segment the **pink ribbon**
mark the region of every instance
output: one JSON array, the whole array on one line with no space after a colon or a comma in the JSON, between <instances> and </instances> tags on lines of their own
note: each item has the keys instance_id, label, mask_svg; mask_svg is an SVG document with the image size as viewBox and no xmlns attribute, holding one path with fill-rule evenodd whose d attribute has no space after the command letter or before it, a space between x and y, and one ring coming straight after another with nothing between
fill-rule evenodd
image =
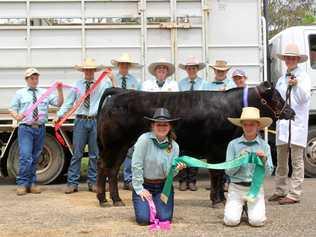
<instances>
[{"instance_id":1,"label":"pink ribbon","mask_svg":"<svg viewBox=\"0 0 316 237\"><path fill-rule=\"evenodd\" d=\"M156 208L154 203L152 199L148 199L147 201L149 206L150 214L150 224L149 229L150 231L163 230L169 230L171 229L171 225L170 221L161 221L157 218L156 217Z\"/></svg>"},{"instance_id":2,"label":"pink ribbon","mask_svg":"<svg viewBox=\"0 0 316 237\"><path fill-rule=\"evenodd\" d=\"M37 101L30 106L29 107L26 111L23 112L23 115L26 117L33 113L34 109L48 97L50 96L55 89L59 86L60 82L54 82L37 100ZM62 87L65 88L70 88L75 90L77 92L75 93L80 93L79 89L75 87L65 84L62 83ZM39 116L40 118L40 115Z\"/></svg>"}]
</instances>

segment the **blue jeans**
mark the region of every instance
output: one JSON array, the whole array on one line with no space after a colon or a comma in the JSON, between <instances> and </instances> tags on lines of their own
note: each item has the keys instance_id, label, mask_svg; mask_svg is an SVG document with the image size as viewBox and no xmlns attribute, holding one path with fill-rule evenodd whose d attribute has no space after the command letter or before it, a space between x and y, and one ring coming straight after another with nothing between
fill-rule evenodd
<instances>
[{"instance_id":1,"label":"blue jeans","mask_svg":"<svg viewBox=\"0 0 316 237\"><path fill-rule=\"evenodd\" d=\"M132 174L131 163L132 157L134 150L134 146L130 148L129 148L128 152L126 156L126 158L123 164L124 167L123 172L124 183L128 183L132 182Z\"/></svg>"},{"instance_id":2,"label":"blue jeans","mask_svg":"<svg viewBox=\"0 0 316 237\"><path fill-rule=\"evenodd\" d=\"M96 163L98 155L97 136L96 124L96 120L76 119L75 122L73 132L73 145L74 153L70 165L68 169L68 175L67 182L68 186L77 187L79 185L81 162L83 155L84 149L86 144L88 144L89 165L87 177L89 185L95 185L96 181Z\"/></svg>"},{"instance_id":3,"label":"blue jeans","mask_svg":"<svg viewBox=\"0 0 316 237\"><path fill-rule=\"evenodd\" d=\"M43 125L38 128L32 128L24 125L20 125L18 129L19 158L19 172L16 181L17 185L26 187L30 187L36 183L36 173L37 163L43 149L45 137L45 126Z\"/></svg>"},{"instance_id":4,"label":"blue jeans","mask_svg":"<svg viewBox=\"0 0 316 237\"><path fill-rule=\"evenodd\" d=\"M160 197L163 187L164 184L148 184L144 183L143 186L145 189L149 191L152 195L153 200L155 204L157 213L157 218L162 221L166 221L167 220L171 221L173 217L174 203L174 192L172 188L172 190L168 200L167 204L163 203L160 199ZM136 221L138 224L143 225L148 225L150 222L150 213L149 206L147 200L143 201L139 195L138 196L134 190L132 194L132 199L135 213Z\"/></svg>"}]
</instances>

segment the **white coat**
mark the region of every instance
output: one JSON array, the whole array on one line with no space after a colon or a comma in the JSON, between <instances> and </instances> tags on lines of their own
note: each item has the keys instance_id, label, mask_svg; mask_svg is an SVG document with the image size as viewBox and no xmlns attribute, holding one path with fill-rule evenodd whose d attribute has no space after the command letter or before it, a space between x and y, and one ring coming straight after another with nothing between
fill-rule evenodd
<instances>
[{"instance_id":1,"label":"white coat","mask_svg":"<svg viewBox=\"0 0 316 237\"><path fill-rule=\"evenodd\" d=\"M147 80L143 82L141 90L143 91L160 92L172 92L179 91L178 83L174 80L170 79L167 78L164 84L161 88L157 85L156 79L147 79Z\"/></svg>"},{"instance_id":2,"label":"white coat","mask_svg":"<svg viewBox=\"0 0 316 237\"><path fill-rule=\"evenodd\" d=\"M296 146L306 147L307 142L308 130L308 126L309 112L311 93L311 82L310 78L307 73L298 67L291 72L296 78L298 82L297 85L293 86L291 94L291 108L296 112L295 120L291 122L291 144L298 145ZM276 126L276 145L280 145L287 144L288 140L289 122L288 120L278 120ZM288 85L288 78L284 75L277 80L276 88L280 93L284 101L286 97L286 92Z\"/></svg>"}]
</instances>

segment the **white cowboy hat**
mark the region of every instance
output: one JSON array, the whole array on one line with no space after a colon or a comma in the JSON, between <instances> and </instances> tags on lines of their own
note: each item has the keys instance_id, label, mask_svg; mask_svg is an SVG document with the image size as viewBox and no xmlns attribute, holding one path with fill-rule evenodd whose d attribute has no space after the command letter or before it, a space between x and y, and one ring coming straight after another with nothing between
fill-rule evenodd
<instances>
[{"instance_id":1,"label":"white cowboy hat","mask_svg":"<svg viewBox=\"0 0 316 237\"><path fill-rule=\"evenodd\" d=\"M249 120L251 120L259 122L260 125L259 126L261 129L267 127L269 127L272 123L272 119L268 117L260 117L260 110L254 107L244 107L240 118L228 118L229 121L233 124L240 127L242 126L242 121Z\"/></svg>"},{"instance_id":2,"label":"white cowboy hat","mask_svg":"<svg viewBox=\"0 0 316 237\"><path fill-rule=\"evenodd\" d=\"M116 59L112 59L111 62L112 65L117 67L119 63L126 63L130 64L131 67L140 67L141 65L133 61L131 57L128 53L123 53L120 57Z\"/></svg>"},{"instance_id":3,"label":"white cowboy hat","mask_svg":"<svg viewBox=\"0 0 316 237\"><path fill-rule=\"evenodd\" d=\"M195 57L191 56L193 57L189 57L185 63L181 64L179 64L179 68L180 68L184 70L186 70L186 67L189 66L197 66L199 71L203 69L204 67L205 69L205 64L201 62L199 62L199 60Z\"/></svg>"},{"instance_id":4,"label":"white cowboy hat","mask_svg":"<svg viewBox=\"0 0 316 237\"><path fill-rule=\"evenodd\" d=\"M37 69L33 68L28 68L24 73L24 77L27 78L34 74L36 74L40 75L39 71Z\"/></svg>"},{"instance_id":5,"label":"white cowboy hat","mask_svg":"<svg viewBox=\"0 0 316 237\"><path fill-rule=\"evenodd\" d=\"M210 65L210 67L212 67L214 69L221 71L228 71L231 67L232 66L228 66L227 62L223 60L216 60L215 65Z\"/></svg>"},{"instance_id":6,"label":"white cowboy hat","mask_svg":"<svg viewBox=\"0 0 316 237\"><path fill-rule=\"evenodd\" d=\"M307 55L301 54L300 55L299 49L297 45L293 43L291 43L287 45L283 53L275 55L279 58L279 59L284 60L284 57L287 56L298 57L300 58L299 63L303 63L303 62L307 61L308 57Z\"/></svg>"},{"instance_id":7,"label":"white cowboy hat","mask_svg":"<svg viewBox=\"0 0 316 237\"><path fill-rule=\"evenodd\" d=\"M79 71L83 71L85 69L95 69L97 71L103 70L101 69L105 67L102 65L97 65L94 59L90 58L86 58L82 64L76 65L75 64L75 69Z\"/></svg>"},{"instance_id":8,"label":"white cowboy hat","mask_svg":"<svg viewBox=\"0 0 316 237\"><path fill-rule=\"evenodd\" d=\"M155 76L155 70L157 66L166 66L168 69L167 77L171 76L175 71L175 68L173 64L169 63L166 59L162 58L160 59L156 62L150 64L148 68L149 72L154 76Z\"/></svg>"}]
</instances>

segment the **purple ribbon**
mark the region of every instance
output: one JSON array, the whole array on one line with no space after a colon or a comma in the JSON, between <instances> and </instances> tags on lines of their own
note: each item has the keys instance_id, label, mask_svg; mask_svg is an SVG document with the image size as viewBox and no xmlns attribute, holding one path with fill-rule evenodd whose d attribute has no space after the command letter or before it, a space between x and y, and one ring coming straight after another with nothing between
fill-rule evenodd
<instances>
[{"instance_id":1,"label":"purple ribbon","mask_svg":"<svg viewBox=\"0 0 316 237\"><path fill-rule=\"evenodd\" d=\"M150 223L149 230L153 231L160 230L169 230L171 229L171 225L170 221L161 221L157 218L156 217L156 208L154 203L152 199L148 199L150 200L147 200L149 206L150 214Z\"/></svg>"},{"instance_id":2,"label":"purple ribbon","mask_svg":"<svg viewBox=\"0 0 316 237\"><path fill-rule=\"evenodd\" d=\"M245 86L243 89L243 107L248 107L248 86Z\"/></svg>"}]
</instances>

